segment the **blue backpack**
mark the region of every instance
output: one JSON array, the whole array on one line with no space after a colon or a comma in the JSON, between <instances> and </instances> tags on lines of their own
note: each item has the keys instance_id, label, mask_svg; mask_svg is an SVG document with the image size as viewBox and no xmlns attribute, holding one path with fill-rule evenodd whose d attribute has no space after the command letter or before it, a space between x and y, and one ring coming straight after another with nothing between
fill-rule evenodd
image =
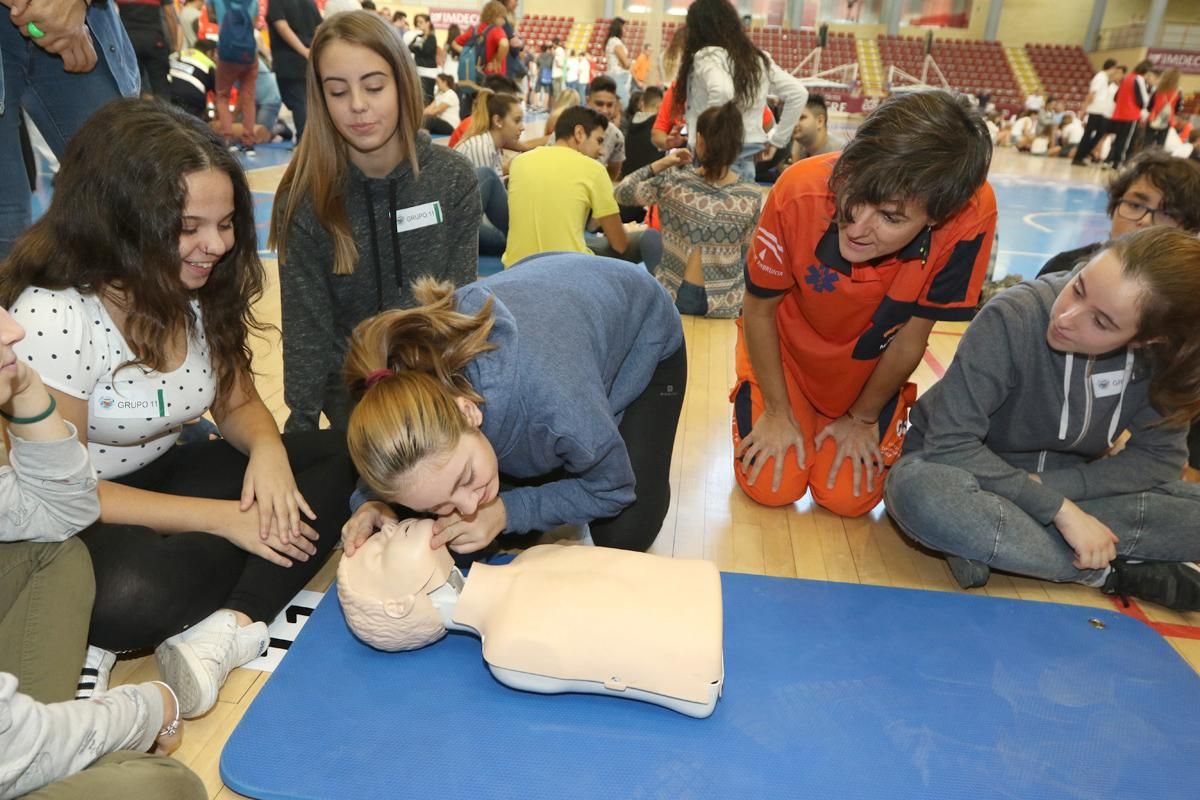
<instances>
[{"instance_id":1,"label":"blue backpack","mask_svg":"<svg viewBox=\"0 0 1200 800\"><path fill-rule=\"evenodd\" d=\"M254 33L254 16L257 12L258 6L256 0L227 0L224 13L219 23L217 56L222 61L235 64L254 64L257 57L257 48ZM250 13L253 7L254 14Z\"/></svg>"},{"instance_id":2,"label":"blue backpack","mask_svg":"<svg viewBox=\"0 0 1200 800\"><path fill-rule=\"evenodd\" d=\"M459 59L457 80L478 83L482 76L483 68L486 63L486 38L494 26L489 25L480 32L477 25L472 30L472 35L463 47Z\"/></svg>"}]
</instances>

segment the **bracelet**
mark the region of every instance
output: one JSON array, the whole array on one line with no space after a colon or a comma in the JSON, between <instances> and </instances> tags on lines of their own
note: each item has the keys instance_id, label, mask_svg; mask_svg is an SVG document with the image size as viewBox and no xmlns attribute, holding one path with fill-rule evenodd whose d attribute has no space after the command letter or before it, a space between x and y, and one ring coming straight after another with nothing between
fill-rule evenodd
<instances>
[{"instance_id":1,"label":"bracelet","mask_svg":"<svg viewBox=\"0 0 1200 800\"><path fill-rule=\"evenodd\" d=\"M159 731L156 738L175 735L178 731L181 723L180 714L180 706L177 695L169 685L161 681L151 681L151 683L158 684L166 688L175 703L175 712L173 720Z\"/></svg>"},{"instance_id":2,"label":"bracelet","mask_svg":"<svg viewBox=\"0 0 1200 800\"><path fill-rule=\"evenodd\" d=\"M56 410L56 401L53 395L50 395L50 402L46 410L36 416L30 417L15 417L0 409L0 416L11 424L18 425L30 425L47 419Z\"/></svg>"},{"instance_id":3,"label":"bracelet","mask_svg":"<svg viewBox=\"0 0 1200 800\"><path fill-rule=\"evenodd\" d=\"M862 419L853 414L850 410L846 410L845 416L855 423L868 426L874 426L878 424L878 420L870 420Z\"/></svg>"}]
</instances>

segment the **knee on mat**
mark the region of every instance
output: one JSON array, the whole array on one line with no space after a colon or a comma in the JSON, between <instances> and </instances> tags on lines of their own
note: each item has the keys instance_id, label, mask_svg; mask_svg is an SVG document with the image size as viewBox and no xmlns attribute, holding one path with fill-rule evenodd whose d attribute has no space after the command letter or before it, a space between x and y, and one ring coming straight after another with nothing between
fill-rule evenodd
<instances>
[{"instance_id":1,"label":"knee on mat","mask_svg":"<svg viewBox=\"0 0 1200 800\"><path fill-rule=\"evenodd\" d=\"M865 484L861 487L859 496L854 496L852 488L837 483L833 489L829 489L824 481L813 481L810 487L814 503L837 515L845 517L858 517L867 514L879 504L883 494L882 487L877 485L873 491L868 491Z\"/></svg>"}]
</instances>

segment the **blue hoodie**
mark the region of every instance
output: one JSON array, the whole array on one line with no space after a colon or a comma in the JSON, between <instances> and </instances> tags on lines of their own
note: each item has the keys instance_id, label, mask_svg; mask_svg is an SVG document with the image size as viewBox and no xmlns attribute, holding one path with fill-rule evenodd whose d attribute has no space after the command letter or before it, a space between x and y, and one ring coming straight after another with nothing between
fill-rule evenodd
<instances>
[{"instance_id":1,"label":"blue hoodie","mask_svg":"<svg viewBox=\"0 0 1200 800\"><path fill-rule=\"evenodd\" d=\"M507 516L506 532L519 533L611 517L635 501L635 477L618 425L623 411L646 389L660 361L675 353L684 343L680 318L669 295L645 269L622 261L563 251L531 257L494 276L460 288L456 293L457 310L473 315L492 297L495 324L488 339L499 347L476 357L464 371L470 383L485 399L481 429L496 451L501 474L520 479L543 476L561 469L566 477L539 486L509 489L501 493Z\"/></svg>"}]
</instances>

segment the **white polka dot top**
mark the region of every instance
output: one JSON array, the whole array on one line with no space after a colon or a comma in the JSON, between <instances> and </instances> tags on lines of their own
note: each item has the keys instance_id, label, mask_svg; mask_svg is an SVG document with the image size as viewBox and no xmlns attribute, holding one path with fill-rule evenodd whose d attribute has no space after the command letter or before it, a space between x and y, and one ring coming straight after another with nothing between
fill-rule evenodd
<instances>
[{"instance_id":1,"label":"white polka dot top","mask_svg":"<svg viewBox=\"0 0 1200 800\"><path fill-rule=\"evenodd\" d=\"M214 401L216 383L203 331L192 332L184 364L171 373L150 372L136 366L126 366L114 376L114 370L133 357L125 340L97 295L82 295L74 289L53 290L31 287L23 291L10 311L27 333L13 349L39 373L47 386L88 403L88 450L99 479L110 479L131 473L153 461L177 441L182 423L202 415ZM199 303L193 300L193 307L200 320Z\"/></svg>"}]
</instances>

